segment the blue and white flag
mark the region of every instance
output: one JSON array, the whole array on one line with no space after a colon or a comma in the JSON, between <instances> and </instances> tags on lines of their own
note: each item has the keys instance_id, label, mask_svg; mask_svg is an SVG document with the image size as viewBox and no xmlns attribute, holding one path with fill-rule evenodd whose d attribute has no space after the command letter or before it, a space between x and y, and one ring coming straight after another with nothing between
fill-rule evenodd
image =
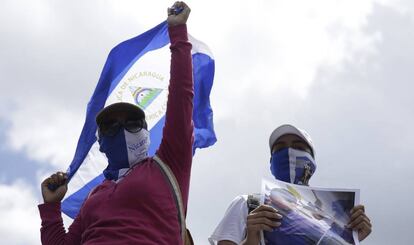
<instances>
[{"instance_id":1,"label":"blue and white flag","mask_svg":"<svg viewBox=\"0 0 414 245\"><path fill-rule=\"evenodd\" d=\"M96 137L97 127L95 120L97 113L106 106L118 102L127 102L136 104L142 108L145 112L151 139L149 151L150 156L154 155L160 144L162 135L162 129L164 125L170 72L170 57L168 27L167 23L163 22L154 28L136 37L121 43L112 49L108 57L97 86L87 107L86 121L79 139L74 158L68 169L69 182L67 195L62 204L62 211L72 219L76 216L82 204L90 191L104 180L102 173L108 163L105 155L99 151L99 145ZM194 86L194 109L193 113L194 129L194 142L193 149L207 147L213 145L216 141L213 125L212 111L210 106L209 97L213 82L214 72L214 59L208 47L204 44L189 35L189 40L192 44L192 51Z\"/></svg>"}]
</instances>

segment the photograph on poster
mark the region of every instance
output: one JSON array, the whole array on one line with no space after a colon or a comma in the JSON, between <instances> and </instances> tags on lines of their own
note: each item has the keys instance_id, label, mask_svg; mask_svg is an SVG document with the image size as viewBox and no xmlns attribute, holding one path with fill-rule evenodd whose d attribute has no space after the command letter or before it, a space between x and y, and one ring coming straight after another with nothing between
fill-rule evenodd
<instances>
[{"instance_id":1,"label":"photograph on poster","mask_svg":"<svg viewBox=\"0 0 414 245\"><path fill-rule=\"evenodd\" d=\"M336 245L359 244L356 233L346 227L350 219L350 210L359 203L359 190L355 189L321 188L317 188L300 185L296 185L280 181L263 179L262 182L262 203L272 206L283 216L280 227L271 232L264 231L263 238L266 244L279 244L281 241L294 239L294 244Z\"/></svg>"}]
</instances>

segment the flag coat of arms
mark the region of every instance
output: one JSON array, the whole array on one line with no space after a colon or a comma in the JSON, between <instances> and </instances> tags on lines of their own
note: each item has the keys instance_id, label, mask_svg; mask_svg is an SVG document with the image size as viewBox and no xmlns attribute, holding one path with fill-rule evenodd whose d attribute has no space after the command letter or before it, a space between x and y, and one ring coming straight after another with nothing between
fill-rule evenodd
<instances>
[{"instance_id":1,"label":"flag coat of arms","mask_svg":"<svg viewBox=\"0 0 414 245\"><path fill-rule=\"evenodd\" d=\"M123 42L112 49L108 57L95 90L88 104L85 123L79 139L74 157L68 169L69 182L66 197L62 203L62 211L71 218L75 218L82 204L92 189L104 180L103 171L106 167L108 162L106 156L99 151L99 145L97 141L97 126L95 120L97 113L104 107L117 102L127 102L137 105L145 111L151 142L148 155L153 156L160 145L165 118L170 71L170 57L168 29L167 23L163 22L152 29L136 37ZM216 142L213 126L213 114L210 104L209 97L213 82L215 68L213 55L207 46L189 35L189 40L192 45L193 77L194 81L194 107L193 111L194 137L193 154L196 148L202 148L210 146Z\"/></svg>"}]
</instances>

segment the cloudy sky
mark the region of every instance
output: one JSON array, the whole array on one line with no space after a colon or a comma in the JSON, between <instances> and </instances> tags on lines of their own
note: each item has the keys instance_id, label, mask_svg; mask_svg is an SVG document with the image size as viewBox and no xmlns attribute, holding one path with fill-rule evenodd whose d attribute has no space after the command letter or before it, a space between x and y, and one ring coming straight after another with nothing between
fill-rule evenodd
<instances>
[{"instance_id":1,"label":"cloudy sky","mask_svg":"<svg viewBox=\"0 0 414 245\"><path fill-rule=\"evenodd\" d=\"M216 74L211 100L215 115L214 119L218 142L213 147L198 151L194 158L188 214L188 223L197 244L207 244L207 239L219 221L228 205L237 194L259 192L261 178L269 175L269 160L268 137L273 129L283 123L292 123L307 130L315 141L318 169L310 184L321 187L360 188L362 201L373 224L373 234L362 244L411 244L411 222L414 218L412 190L414 167L412 163L414 112L413 82L414 72L414 5L412 1L370 0L274 0L254 1L187 1L192 10L188 25L191 34L209 45L215 56ZM1 0L0 15L0 215L0 237L8 244L40 244L37 204L41 202L40 181L54 171L66 169L71 161L83 123L87 104L95 86L108 53L113 46L153 27L164 20L170 1L31 1Z\"/></svg>"}]
</instances>

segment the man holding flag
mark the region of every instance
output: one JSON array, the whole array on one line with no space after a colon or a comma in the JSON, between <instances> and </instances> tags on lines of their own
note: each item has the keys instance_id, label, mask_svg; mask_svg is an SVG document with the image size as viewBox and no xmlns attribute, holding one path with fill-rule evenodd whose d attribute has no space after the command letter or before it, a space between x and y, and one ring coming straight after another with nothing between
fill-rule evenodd
<instances>
[{"instance_id":1,"label":"man holding flag","mask_svg":"<svg viewBox=\"0 0 414 245\"><path fill-rule=\"evenodd\" d=\"M194 140L193 119L193 104L194 88L192 63L191 44L188 40L186 22L190 13L189 7L184 2L176 2L168 12L167 22L171 53L170 80L167 106L161 142L154 157L147 157L150 141L147 122L144 111L136 105L124 102L114 103L105 107L96 116L98 131L99 150L107 156L107 166L104 171L105 180L90 192L66 233L61 216L61 202L66 193L68 176L64 173L59 172L44 180L41 186L44 203L38 206L42 221L41 236L42 244L183 244L183 227L179 218L180 214L175 195L164 172L159 169L158 161L164 162L176 178L185 213L187 206ZM96 109L90 104L87 111Z\"/></svg>"}]
</instances>

